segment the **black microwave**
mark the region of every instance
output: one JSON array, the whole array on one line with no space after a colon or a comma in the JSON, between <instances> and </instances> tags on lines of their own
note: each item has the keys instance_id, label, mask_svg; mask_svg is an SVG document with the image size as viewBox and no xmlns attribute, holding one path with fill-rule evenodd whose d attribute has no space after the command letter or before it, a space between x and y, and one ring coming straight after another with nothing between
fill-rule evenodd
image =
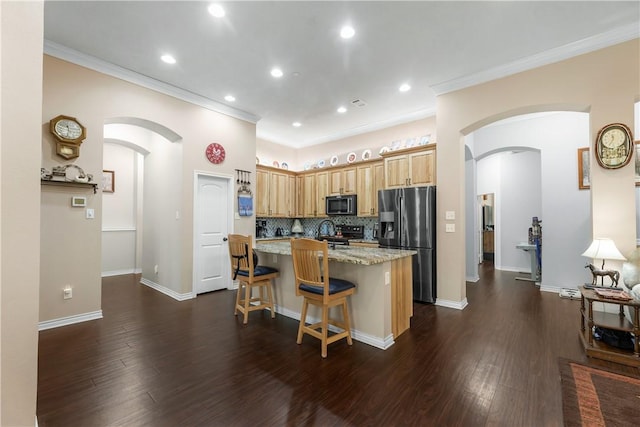
<instances>
[{"instance_id":1,"label":"black microwave","mask_svg":"<svg viewBox=\"0 0 640 427\"><path fill-rule=\"evenodd\" d=\"M342 195L340 196L330 196L326 197L326 207L325 211L327 215L357 215L357 195Z\"/></svg>"}]
</instances>

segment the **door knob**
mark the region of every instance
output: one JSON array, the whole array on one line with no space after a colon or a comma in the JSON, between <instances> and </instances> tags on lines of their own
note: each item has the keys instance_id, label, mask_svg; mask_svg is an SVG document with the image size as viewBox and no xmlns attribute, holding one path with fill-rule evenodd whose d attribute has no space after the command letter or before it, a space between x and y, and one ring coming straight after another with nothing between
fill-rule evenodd
<instances>
[{"instance_id":1,"label":"door knob","mask_svg":"<svg viewBox=\"0 0 640 427\"><path fill-rule=\"evenodd\" d=\"M228 241L228 238L227 237L223 237L223 241L226 241L224 242Z\"/></svg>"}]
</instances>

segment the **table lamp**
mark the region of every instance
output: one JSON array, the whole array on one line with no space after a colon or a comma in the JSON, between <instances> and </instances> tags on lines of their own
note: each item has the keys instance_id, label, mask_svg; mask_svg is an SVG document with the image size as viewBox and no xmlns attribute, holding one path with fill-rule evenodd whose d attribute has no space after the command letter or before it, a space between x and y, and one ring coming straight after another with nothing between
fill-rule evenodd
<instances>
[{"instance_id":1,"label":"table lamp","mask_svg":"<svg viewBox=\"0 0 640 427\"><path fill-rule=\"evenodd\" d=\"M618 260L625 261L626 259L617 248L613 240L606 238L595 238L582 256L594 259L602 259L602 267L599 269L592 264L588 264L585 268L590 268L593 279L591 286L596 286L597 277L600 276L602 285L604 287L604 276L609 276L612 281L612 287L617 286L620 273L615 270L604 270L605 260Z\"/></svg>"}]
</instances>

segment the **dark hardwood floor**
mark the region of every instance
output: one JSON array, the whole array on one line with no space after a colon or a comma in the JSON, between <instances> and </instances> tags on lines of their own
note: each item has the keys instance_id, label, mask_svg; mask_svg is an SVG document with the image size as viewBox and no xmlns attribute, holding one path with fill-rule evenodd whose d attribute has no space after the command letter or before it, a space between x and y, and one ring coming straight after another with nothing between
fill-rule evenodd
<instances>
[{"instance_id":1,"label":"dark hardwood floor","mask_svg":"<svg viewBox=\"0 0 640 427\"><path fill-rule=\"evenodd\" d=\"M266 313L251 313L248 326L233 315L234 291L218 291L181 303L138 283L133 275L103 279L103 319L40 332L39 347L39 375L37 412L39 426L334 426L558 426L563 424L558 357L587 362L578 339L580 301L561 299L556 294L541 292L533 284L514 280L516 274L496 271L485 265L479 282L467 285L468 307L462 311L430 305L416 304L410 330L398 338L395 345L385 351L357 342L350 348L344 340L329 346L328 359L320 358L320 341L306 336L301 346L296 344L297 321L278 315L274 320ZM638 373L635 369L589 360L590 364Z\"/></svg>"}]
</instances>

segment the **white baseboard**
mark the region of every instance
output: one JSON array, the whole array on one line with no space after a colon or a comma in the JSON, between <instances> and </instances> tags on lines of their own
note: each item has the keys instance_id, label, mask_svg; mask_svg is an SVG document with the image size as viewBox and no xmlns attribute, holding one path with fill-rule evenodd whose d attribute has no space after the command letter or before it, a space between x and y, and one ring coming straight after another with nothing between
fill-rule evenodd
<instances>
[{"instance_id":1,"label":"white baseboard","mask_svg":"<svg viewBox=\"0 0 640 427\"><path fill-rule=\"evenodd\" d=\"M465 280L467 281L465 282L472 282L474 283L479 281L480 280L479 276L475 276L473 277L467 276Z\"/></svg>"},{"instance_id":2,"label":"white baseboard","mask_svg":"<svg viewBox=\"0 0 640 427\"><path fill-rule=\"evenodd\" d=\"M461 310L462 310L468 305L468 301L465 297L462 301L458 301L446 300L440 298L436 298L436 300L435 305L450 308Z\"/></svg>"},{"instance_id":3,"label":"white baseboard","mask_svg":"<svg viewBox=\"0 0 640 427\"><path fill-rule=\"evenodd\" d=\"M182 301L195 298L195 294L192 292L182 294L175 291L145 278L141 278L140 283L151 288L160 292L178 301Z\"/></svg>"},{"instance_id":4,"label":"white baseboard","mask_svg":"<svg viewBox=\"0 0 640 427\"><path fill-rule=\"evenodd\" d=\"M503 271L513 272L517 273L528 274L530 275L530 267L519 267L505 266L501 266L499 267L495 267L495 269Z\"/></svg>"},{"instance_id":5,"label":"white baseboard","mask_svg":"<svg viewBox=\"0 0 640 427\"><path fill-rule=\"evenodd\" d=\"M103 318L102 310L86 313L61 318L40 322L39 322L38 326L38 330L41 331L45 330L73 324L80 323L87 321L95 320Z\"/></svg>"},{"instance_id":6,"label":"white baseboard","mask_svg":"<svg viewBox=\"0 0 640 427\"><path fill-rule=\"evenodd\" d=\"M577 289L577 287L575 286L562 286L544 285L540 284L540 291L549 292L555 293L558 294L562 291L563 288L573 288Z\"/></svg>"},{"instance_id":7,"label":"white baseboard","mask_svg":"<svg viewBox=\"0 0 640 427\"><path fill-rule=\"evenodd\" d=\"M107 277L123 275L132 274L139 274L143 273L141 268L137 269L133 268L135 269L126 269L118 270L106 271L101 273L101 277Z\"/></svg>"},{"instance_id":8,"label":"white baseboard","mask_svg":"<svg viewBox=\"0 0 640 427\"><path fill-rule=\"evenodd\" d=\"M351 331L352 338L357 341L370 345L377 348L385 350L392 346L395 342L393 338L393 333L383 339L359 331L353 328ZM301 313L281 307L276 304L276 313L280 314L293 319L300 321ZM306 320L310 323L315 323L320 321L320 319L308 316ZM338 332L338 329L330 325L329 329L334 332Z\"/></svg>"}]
</instances>

